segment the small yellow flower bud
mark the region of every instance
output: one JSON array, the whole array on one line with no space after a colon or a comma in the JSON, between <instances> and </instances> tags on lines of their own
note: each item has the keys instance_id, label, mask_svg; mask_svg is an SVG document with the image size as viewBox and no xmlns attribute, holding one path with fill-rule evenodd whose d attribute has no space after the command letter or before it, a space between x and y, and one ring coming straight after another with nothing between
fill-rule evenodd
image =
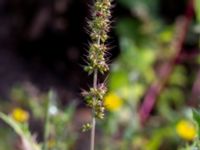
<instances>
[{"instance_id":1,"label":"small yellow flower bud","mask_svg":"<svg viewBox=\"0 0 200 150\"><path fill-rule=\"evenodd\" d=\"M18 122L23 123L23 122L27 122L29 118L29 113L26 111L20 108L15 108L12 112L11 114L12 118Z\"/></svg>"},{"instance_id":2,"label":"small yellow flower bud","mask_svg":"<svg viewBox=\"0 0 200 150\"><path fill-rule=\"evenodd\" d=\"M119 109L123 104L123 102L121 98L116 94L114 92L110 92L112 93L107 94L104 99L104 104L106 108L110 111L115 111Z\"/></svg>"},{"instance_id":3,"label":"small yellow flower bud","mask_svg":"<svg viewBox=\"0 0 200 150\"><path fill-rule=\"evenodd\" d=\"M176 126L176 131L179 136L185 140L190 141L194 139L197 133L197 129L195 127L193 123L187 120L182 120L178 122Z\"/></svg>"}]
</instances>

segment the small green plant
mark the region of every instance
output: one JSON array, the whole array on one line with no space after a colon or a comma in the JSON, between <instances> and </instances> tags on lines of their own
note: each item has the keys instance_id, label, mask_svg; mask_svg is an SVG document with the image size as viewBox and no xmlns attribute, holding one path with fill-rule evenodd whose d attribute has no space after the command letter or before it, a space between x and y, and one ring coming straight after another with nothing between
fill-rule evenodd
<instances>
[{"instance_id":1,"label":"small green plant","mask_svg":"<svg viewBox=\"0 0 200 150\"><path fill-rule=\"evenodd\" d=\"M96 119L96 118L101 119L105 118L104 117L104 110L105 110L103 102L103 98L106 93L107 89L104 83L99 83L98 80L98 73L99 73L103 74L109 70L108 63L107 65L106 58L106 52L108 49L106 42L108 38L108 33L110 29L110 24L111 12L110 10L112 5L111 2L113 0L96 0L92 8L92 19L88 22L90 34L91 41L89 45L89 49L87 59L88 60L87 65L84 69L89 74L93 74L93 87L91 87L88 91L84 91L82 94L84 97L88 106L92 109L92 122L83 126L83 131L85 131L91 128L91 141L90 150L94 150L95 133Z\"/></svg>"},{"instance_id":2,"label":"small green plant","mask_svg":"<svg viewBox=\"0 0 200 150\"><path fill-rule=\"evenodd\" d=\"M178 150L199 150L200 148L200 112L197 110L193 110L193 118L196 123L196 130L197 128L195 135L196 133L196 136L192 142L191 143L187 143L185 147L182 147ZM189 132L188 130L187 132Z\"/></svg>"},{"instance_id":3,"label":"small green plant","mask_svg":"<svg viewBox=\"0 0 200 150\"><path fill-rule=\"evenodd\" d=\"M37 143L34 136L32 135L31 135L27 122L21 121L25 119L22 117L25 112L26 114L26 112L20 109L21 112L18 111L18 110L14 112L14 115L19 117L13 118L13 116L10 116L0 112L0 119L1 119L9 125L19 136L21 140L22 145L22 149L27 150L41 150L41 146ZM20 117L20 120L16 121L15 119ZM19 114L20 112L20 116L16 114Z\"/></svg>"},{"instance_id":4,"label":"small green plant","mask_svg":"<svg viewBox=\"0 0 200 150\"><path fill-rule=\"evenodd\" d=\"M59 109L57 105L57 98L56 93L53 89L47 94L41 95L36 99L32 100L30 96L22 89L18 89L18 93L22 93L21 96L25 99L20 99L19 106L15 107L9 114L7 114L0 112L0 119L10 126L14 131L18 135L20 143L20 148L23 150L52 150L59 149L57 150L71 149L74 145L77 138L76 131L73 130L72 120L76 109L76 103L72 103L63 110ZM37 140L38 134L32 133L33 131L28 127L32 126L31 123L34 120L43 123L44 133L43 137L43 141L38 142ZM28 99L27 105L21 108L20 104L24 104L24 101L27 101Z\"/></svg>"}]
</instances>

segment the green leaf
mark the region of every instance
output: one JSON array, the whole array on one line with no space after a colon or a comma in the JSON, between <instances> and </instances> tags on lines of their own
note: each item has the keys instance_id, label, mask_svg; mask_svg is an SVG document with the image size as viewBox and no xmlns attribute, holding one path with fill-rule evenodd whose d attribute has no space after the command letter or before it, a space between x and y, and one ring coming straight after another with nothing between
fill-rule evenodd
<instances>
[{"instance_id":1,"label":"green leaf","mask_svg":"<svg viewBox=\"0 0 200 150\"><path fill-rule=\"evenodd\" d=\"M186 71L184 67L182 66L176 66L176 67L170 78L170 82L169 80L170 85L174 85L178 86L183 87L185 86L187 82Z\"/></svg>"},{"instance_id":2,"label":"green leaf","mask_svg":"<svg viewBox=\"0 0 200 150\"><path fill-rule=\"evenodd\" d=\"M173 130L173 126L169 126L171 125L164 127L163 128L159 128L154 130L152 136L150 140L146 145L146 149L149 150L156 150L160 149L160 147L164 141L168 139L169 138L173 138L174 133Z\"/></svg>"},{"instance_id":3,"label":"green leaf","mask_svg":"<svg viewBox=\"0 0 200 150\"><path fill-rule=\"evenodd\" d=\"M111 90L115 90L121 87L126 86L129 84L128 77L128 73L125 72L120 70L116 70L118 71L113 71L110 77L110 81L109 86Z\"/></svg>"},{"instance_id":4,"label":"green leaf","mask_svg":"<svg viewBox=\"0 0 200 150\"><path fill-rule=\"evenodd\" d=\"M173 32L174 34L173 28L169 27L168 27L164 28L164 30L160 33L158 34L160 35L158 35L161 42L165 43L169 43L173 37Z\"/></svg>"},{"instance_id":5,"label":"green leaf","mask_svg":"<svg viewBox=\"0 0 200 150\"><path fill-rule=\"evenodd\" d=\"M158 0L151 1L147 0L117 0L119 3L120 4L125 7L131 10L136 10L140 12L146 13L150 15L154 15L157 14L158 10Z\"/></svg>"},{"instance_id":6,"label":"green leaf","mask_svg":"<svg viewBox=\"0 0 200 150\"><path fill-rule=\"evenodd\" d=\"M28 148L26 149L31 148L31 150L41 150L39 145L31 135L27 125L23 124L21 124L17 122L11 117L1 112L0 113L0 119L1 119L6 123L21 137L23 145L24 144L26 144L24 145Z\"/></svg>"},{"instance_id":7,"label":"green leaf","mask_svg":"<svg viewBox=\"0 0 200 150\"><path fill-rule=\"evenodd\" d=\"M195 4L194 7L195 5L195 10L198 23L200 24L200 0L195 0Z\"/></svg>"},{"instance_id":8,"label":"green leaf","mask_svg":"<svg viewBox=\"0 0 200 150\"><path fill-rule=\"evenodd\" d=\"M23 132L19 124L13 120L10 116L8 116L5 114L1 112L0 113L0 118L10 126L11 126L18 135L23 136Z\"/></svg>"},{"instance_id":9,"label":"green leaf","mask_svg":"<svg viewBox=\"0 0 200 150\"><path fill-rule=\"evenodd\" d=\"M200 112L196 110L193 109L193 117L196 122L198 126L198 135L200 138Z\"/></svg>"},{"instance_id":10,"label":"green leaf","mask_svg":"<svg viewBox=\"0 0 200 150\"><path fill-rule=\"evenodd\" d=\"M132 19L133 18L127 17L125 18L120 18L117 24L116 25L116 31L118 35L122 38L126 38L129 39L129 42L134 42L135 45L138 45L143 46L145 42L146 45L151 43L149 37L150 39L150 37L149 33L145 33L143 28L141 27L143 27L143 23L141 21ZM151 34L151 38L152 40L152 36Z\"/></svg>"}]
</instances>

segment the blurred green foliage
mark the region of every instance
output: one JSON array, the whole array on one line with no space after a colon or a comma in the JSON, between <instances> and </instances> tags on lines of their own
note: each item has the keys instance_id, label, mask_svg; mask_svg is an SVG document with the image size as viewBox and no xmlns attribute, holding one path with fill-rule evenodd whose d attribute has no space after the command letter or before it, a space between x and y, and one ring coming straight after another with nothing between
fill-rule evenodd
<instances>
[{"instance_id":1,"label":"blurred green foliage","mask_svg":"<svg viewBox=\"0 0 200 150\"><path fill-rule=\"evenodd\" d=\"M177 149L182 150L193 150L200 149L199 135L190 142L178 135L176 129L178 124L184 119L190 122L196 122L196 126L200 129L200 113L195 109L192 114L191 108L187 105L187 101L190 97L194 77L189 77L190 69L188 72L188 67L190 63L173 64L173 70L158 97L152 113L146 124L141 124L140 119L138 114L138 110L151 85L156 81L162 84L163 81L160 78L159 67L168 62L173 58L176 50L172 49L171 46L175 36L176 30L175 22L170 24L165 24L158 11L160 1L156 0L152 1L146 0L117 0L120 6L128 11L129 15L120 16L117 20L115 31L119 40L120 54L111 65L111 69L108 82L109 89L108 93L115 93L123 102L119 110L113 111L108 111L104 121L98 122L97 135L97 150L173 150ZM2 112L9 114L13 108L18 107L26 108L29 112L31 116L29 123L35 122L44 125L45 116L49 115L47 143L49 150L73 150L76 145L80 135L77 130L78 126L74 121L78 109L75 102L65 107L61 106L55 92L51 93L53 94L49 99L48 94L43 94L35 96L29 95L23 87L17 86L11 90L11 102L2 102L0 108ZM14 143L16 136L4 123L0 124L7 130L0 129L0 145L2 145L2 150L13 149L12 144L8 144L11 140ZM1 118L6 122L22 137L28 133L30 140L31 134L26 123L26 131L22 130L21 124L12 120L11 116L6 116L1 113ZM200 20L200 2L196 0L195 4L196 22L193 24L199 24ZM193 37L196 31L189 31ZM43 140L40 140L39 146L43 145ZM45 114L47 102L49 103Z\"/></svg>"},{"instance_id":2,"label":"blurred green foliage","mask_svg":"<svg viewBox=\"0 0 200 150\"><path fill-rule=\"evenodd\" d=\"M20 138L19 143L24 150L29 150L30 147L32 147L31 150L42 150L42 145L46 144L48 150L65 149L71 149L74 145L75 141L77 138L77 132L74 127L72 120L75 112L76 107L76 103L72 103L67 107L62 110L58 108L58 100L55 92L51 90L48 94L40 95L34 97L30 96L23 87L17 86L11 91L11 96L13 101L9 102L9 106L18 105L11 109L22 109L18 107L28 108L30 112L25 112L31 114L31 118L24 122L19 122L13 118L13 115L10 110L10 115L5 115L7 114L0 113L0 118L10 126ZM46 135L42 135L48 138L44 142L37 143L34 135L29 128L29 126L34 127L31 123L35 123L39 122L44 125L43 127ZM8 129L2 130L0 136L3 148L8 149L16 149L11 145L9 144L12 140L13 142L17 139L11 138L16 135ZM45 123L45 118L47 114L49 119ZM24 114L17 114L17 118ZM45 106L46 108L47 113L45 113ZM4 109L7 113L9 110ZM46 105L48 101L49 105ZM19 112L22 113L24 112Z\"/></svg>"}]
</instances>

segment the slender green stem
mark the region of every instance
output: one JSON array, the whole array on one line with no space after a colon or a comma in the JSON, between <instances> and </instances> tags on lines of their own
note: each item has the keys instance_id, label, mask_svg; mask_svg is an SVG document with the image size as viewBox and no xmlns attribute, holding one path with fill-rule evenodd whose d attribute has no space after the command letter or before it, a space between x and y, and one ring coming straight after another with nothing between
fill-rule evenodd
<instances>
[{"instance_id":1,"label":"slender green stem","mask_svg":"<svg viewBox=\"0 0 200 150\"><path fill-rule=\"evenodd\" d=\"M90 146L90 150L94 150L94 147L95 143L94 145L95 141L95 133L96 121L95 114L95 110L94 109L96 108L93 108L92 111L92 122L91 137ZM97 80L98 76L98 72L97 68L94 72L93 85L94 88L97 88Z\"/></svg>"},{"instance_id":2,"label":"slender green stem","mask_svg":"<svg viewBox=\"0 0 200 150\"><path fill-rule=\"evenodd\" d=\"M94 147L95 143L94 145L95 141L95 133L96 121L95 116L93 116L92 121L92 126L91 133L91 137L90 150L94 150Z\"/></svg>"},{"instance_id":3,"label":"slender green stem","mask_svg":"<svg viewBox=\"0 0 200 150\"><path fill-rule=\"evenodd\" d=\"M95 112L95 108L92 108L92 122L91 137L90 150L94 150L95 140L95 131L96 123ZM94 70L93 83L93 88L96 89L97 89L97 85L98 75L98 69L96 69ZM100 38L98 38L97 44L100 45Z\"/></svg>"},{"instance_id":4,"label":"slender green stem","mask_svg":"<svg viewBox=\"0 0 200 150\"><path fill-rule=\"evenodd\" d=\"M44 141L43 150L48 150L48 142L49 128L49 114L50 100L51 100L53 96L51 95L53 94L51 90L48 95L46 106L45 115L45 119L44 134Z\"/></svg>"},{"instance_id":5,"label":"slender green stem","mask_svg":"<svg viewBox=\"0 0 200 150\"><path fill-rule=\"evenodd\" d=\"M93 86L96 90L97 86L97 81L98 75L98 71L97 68L94 72L93 85Z\"/></svg>"}]
</instances>

